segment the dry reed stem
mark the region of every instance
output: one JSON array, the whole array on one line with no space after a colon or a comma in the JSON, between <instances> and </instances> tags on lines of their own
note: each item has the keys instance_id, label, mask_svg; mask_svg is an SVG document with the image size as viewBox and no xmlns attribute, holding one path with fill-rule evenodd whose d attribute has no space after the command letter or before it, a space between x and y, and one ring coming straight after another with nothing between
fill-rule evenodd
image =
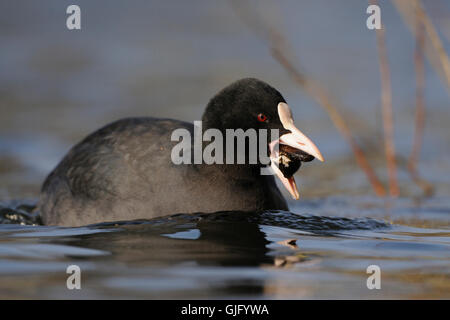
<instances>
[{"instance_id":1,"label":"dry reed stem","mask_svg":"<svg viewBox=\"0 0 450 320\"><path fill-rule=\"evenodd\" d=\"M427 57L437 74L440 76L447 88L450 94L450 61L439 36L431 20L423 8L421 0L392 0L398 10L402 16L406 24L413 33L415 30L417 14L422 21L427 36L430 42L431 46L425 45L425 50Z\"/></svg>"},{"instance_id":2,"label":"dry reed stem","mask_svg":"<svg viewBox=\"0 0 450 320\"><path fill-rule=\"evenodd\" d=\"M417 8L420 17L425 27L425 29L430 39L433 46L437 52L439 56L446 80L448 89L450 90L450 63L449 58L445 50L438 34L431 20L425 12L421 4L420 0L415 0L417 4L416 8Z\"/></svg>"},{"instance_id":3,"label":"dry reed stem","mask_svg":"<svg viewBox=\"0 0 450 320\"><path fill-rule=\"evenodd\" d=\"M425 85L424 47L425 45L425 35L423 21L420 16L421 10L416 6L416 29L415 33L416 43L414 58L416 77L416 104L414 137L412 150L408 160L408 171L412 180L423 190L424 195L428 196L432 194L434 190L431 184L421 178L417 169L417 163L419 158L422 145L422 141L424 132L426 114L424 93Z\"/></svg>"},{"instance_id":4,"label":"dry reed stem","mask_svg":"<svg viewBox=\"0 0 450 320\"><path fill-rule=\"evenodd\" d=\"M383 25L382 28L376 30L376 39L380 69L381 85L381 98L382 114L384 134L384 146L388 170L389 186L389 191L391 196L396 197L399 195L399 191L397 177L397 168L395 152L394 133L394 127L392 105L392 98L390 74L390 70L387 53L385 42L385 29ZM370 4L377 5L377 0L370 0Z\"/></svg>"},{"instance_id":5,"label":"dry reed stem","mask_svg":"<svg viewBox=\"0 0 450 320\"><path fill-rule=\"evenodd\" d=\"M386 191L366 157L363 151L353 137L351 131L345 121L335 104L336 99L332 98L321 85L299 71L287 57L287 42L283 36L272 28L268 27L267 25L261 18L251 14L248 9L243 9L243 2L230 1L234 10L244 23L258 35L268 41L271 48L272 55L288 73L299 87L309 94L327 113L334 125L350 146L358 165L363 171L377 196L386 196Z\"/></svg>"},{"instance_id":6,"label":"dry reed stem","mask_svg":"<svg viewBox=\"0 0 450 320\"><path fill-rule=\"evenodd\" d=\"M376 195L381 196L385 196L386 192L382 184L368 161L362 150L353 138L352 134L343 117L332 102L332 100L322 87L317 83L306 77L297 70L290 62L278 47L272 47L272 54L276 60L280 63L298 85L304 89L327 113L340 134L341 134L350 146L352 150L358 165L366 175Z\"/></svg>"}]
</instances>

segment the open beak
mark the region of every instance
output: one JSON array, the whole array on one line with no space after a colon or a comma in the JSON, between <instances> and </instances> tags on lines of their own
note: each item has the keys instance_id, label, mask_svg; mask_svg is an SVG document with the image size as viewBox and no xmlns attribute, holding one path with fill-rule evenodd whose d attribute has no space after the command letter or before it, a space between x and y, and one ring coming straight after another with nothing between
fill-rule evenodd
<instances>
[{"instance_id":1,"label":"open beak","mask_svg":"<svg viewBox=\"0 0 450 320\"><path fill-rule=\"evenodd\" d=\"M272 169L295 200L298 200L300 196L298 190L294 177L286 178L278 167L279 161L279 157L278 148L275 148L277 144L283 144L302 151L313 156L323 162L324 159L321 153L315 144L297 128L295 127L290 108L286 103L278 103L278 114L283 127L290 132L279 137L279 139L272 141L269 146L270 151L271 165Z\"/></svg>"}]
</instances>

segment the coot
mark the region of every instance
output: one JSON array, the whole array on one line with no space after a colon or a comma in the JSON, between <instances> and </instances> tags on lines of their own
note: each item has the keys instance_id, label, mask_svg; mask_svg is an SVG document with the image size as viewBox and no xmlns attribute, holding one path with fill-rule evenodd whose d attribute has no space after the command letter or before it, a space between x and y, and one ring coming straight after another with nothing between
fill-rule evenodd
<instances>
[{"instance_id":1,"label":"coot","mask_svg":"<svg viewBox=\"0 0 450 320\"><path fill-rule=\"evenodd\" d=\"M45 180L41 192L39 206L43 222L48 225L76 226L108 221L146 219L178 213L233 211L257 211L273 209L289 210L287 204L276 185L273 175L262 175L260 169L266 165L259 160L255 163L246 162L239 164L204 163L176 164L172 161L172 150L180 141L172 141L172 133L177 129L185 129L194 136L194 125L184 121L144 117L118 120L96 131L74 146ZM262 81L252 78L246 78L237 81L223 89L210 100L202 117L202 130L217 129L226 136L227 129L260 129L279 129L279 139L270 142L270 134L265 138L270 155L270 164L277 176L295 199L300 197L291 171L287 175L278 168L286 168L286 151L283 155L283 166L278 167L280 157L277 146L288 146L309 157L308 161L314 158L324 161L317 147L302 133L294 125L290 109L282 95L274 88ZM250 148L246 145L246 155Z\"/></svg>"}]
</instances>

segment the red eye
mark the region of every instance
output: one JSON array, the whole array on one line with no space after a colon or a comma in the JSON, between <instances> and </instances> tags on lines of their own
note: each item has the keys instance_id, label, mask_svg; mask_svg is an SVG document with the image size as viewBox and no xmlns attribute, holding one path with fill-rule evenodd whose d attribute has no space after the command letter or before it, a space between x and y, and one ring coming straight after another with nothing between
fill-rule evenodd
<instances>
[{"instance_id":1,"label":"red eye","mask_svg":"<svg viewBox=\"0 0 450 320\"><path fill-rule=\"evenodd\" d=\"M257 116L258 121L263 122L265 122L267 119L266 115L265 115L261 113Z\"/></svg>"}]
</instances>

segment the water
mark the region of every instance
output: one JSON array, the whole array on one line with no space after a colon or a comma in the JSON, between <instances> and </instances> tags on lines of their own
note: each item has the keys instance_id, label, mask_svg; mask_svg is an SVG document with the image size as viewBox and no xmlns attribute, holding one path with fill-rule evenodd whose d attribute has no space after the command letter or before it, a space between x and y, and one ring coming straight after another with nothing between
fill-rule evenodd
<instances>
[{"instance_id":1,"label":"water","mask_svg":"<svg viewBox=\"0 0 450 320\"><path fill-rule=\"evenodd\" d=\"M397 203L391 210L378 207L367 199L360 199L357 217L351 212L341 215L316 215L279 211L259 213L225 212L210 214L181 214L145 221L106 223L83 227L69 228L30 225L4 224L0 226L0 298L245 298L448 298L450 291L450 251L449 208L433 207L434 200L421 204L420 209L407 201ZM343 198L328 198L304 204L295 211L326 213L344 207L354 206L355 201ZM74 263L82 269L82 290L66 290L66 268ZM366 284L368 275L365 271L369 265L378 265L382 272L382 290L368 290ZM35 223L32 213L22 219L27 223ZM378 218L361 218L361 211L369 214ZM432 222L433 226L426 226L422 220Z\"/></svg>"},{"instance_id":2,"label":"water","mask_svg":"<svg viewBox=\"0 0 450 320\"><path fill-rule=\"evenodd\" d=\"M132 5L110 0L107 6L91 1L78 0L83 16L81 33L65 30L65 9L71 2L51 1L4 1L0 3L0 128L0 298L422 298L450 298L450 130L449 95L433 69L426 63L426 90L427 120L419 171L436 188L433 197L423 199L421 189L412 183L404 166L411 149L414 117L414 40L389 1L381 1L391 68L396 144L399 161L399 180L402 197L393 201L376 198L355 162L345 141L337 134L328 117L312 100L297 88L286 73L271 57L266 44L244 25L227 2L199 1L195 3L170 4L165 1L135 1ZM230 82L245 76L257 77L280 89L291 106L297 124L320 148L326 161L305 164L297 175L302 200L289 202L291 212L233 213L178 215L147 221L122 222L72 228L42 226L37 212L33 211L42 181L70 147L96 128L122 117L146 115L191 120L199 119L209 98ZM270 24L285 34L301 67L321 83L339 100L346 119L382 180L387 181L381 137L379 75L374 34L365 27L365 1L309 1L285 0L276 3L260 1L252 6L266 17ZM423 2L441 34L445 48L450 52L449 3L435 0ZM74 263L82 269L82 290L68 290L66 268ZM381 267L381 290L368 290L366 268L373 264Z\"/></svg>"}]
</instances>

